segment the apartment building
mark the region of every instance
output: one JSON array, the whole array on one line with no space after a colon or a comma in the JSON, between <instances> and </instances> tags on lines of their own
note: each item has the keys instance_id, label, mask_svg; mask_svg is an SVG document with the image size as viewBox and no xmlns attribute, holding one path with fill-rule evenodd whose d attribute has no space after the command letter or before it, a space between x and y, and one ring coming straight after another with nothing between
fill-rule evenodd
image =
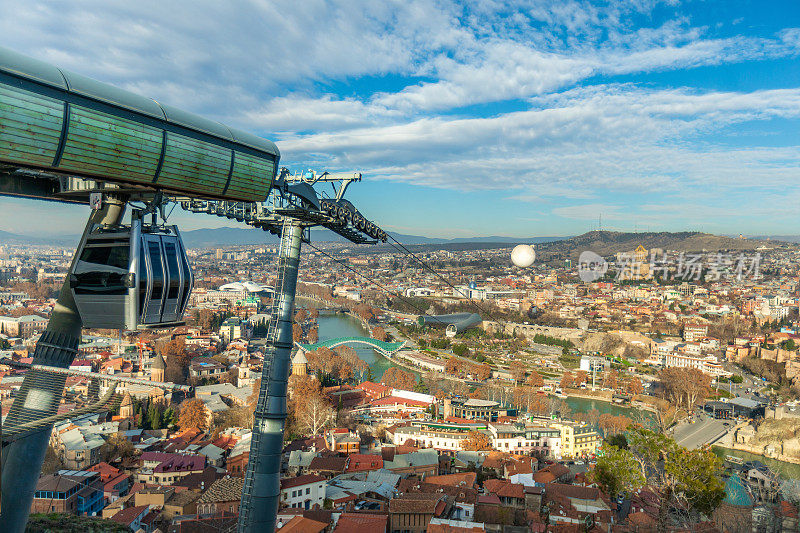
<instances>
[{"instance_id":1,"label":"apartment building","mask_svg":"<svg viewBox=\"0 0 800 533\"><path fill-rule=\"evenodd\" d=\"M87 516L95 516L102 511L105 504L102 480L98 472L92 472L69 470L61 470L54 474L43 476L38 481L31 506L31 513L62 513Z\"/></svg>"},{"instance_id":2,"label":"apartment building","mask_svg":"<svg viewBox=\"0 0 800 533\"><path fill-rule=\"evenodd\" d=\"M598 432L588 425L563 421L550 424L552 428L557 428L561 434L560 445L561 457L568 458L586 456L595 454L602 440Z\"/></svg>"},{"instance_id":3,"label":"apartment building","mask_svg":"<svg viewBox=\"0 0 800 533\"><path fill-rule=\"evenodd\" d=\"M281 479L281 506L293 508L312 509L322 507L325 497L326 478L318 475L308 474L302 476Z\"/></svg>"}]
</instances>

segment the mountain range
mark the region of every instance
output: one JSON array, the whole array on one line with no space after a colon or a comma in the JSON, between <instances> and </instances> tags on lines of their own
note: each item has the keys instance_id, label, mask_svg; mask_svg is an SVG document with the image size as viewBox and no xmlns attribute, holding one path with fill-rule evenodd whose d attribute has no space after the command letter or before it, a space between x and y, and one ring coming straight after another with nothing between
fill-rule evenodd
<instances>
[{"instance_id":1,"label":"mountain range","mask_svg":"<svg viewBox=\"0 0 800 533\"><path fill-rule=\"evenodd\" d=\"M259 229L248 227L237 228L221 227L181 231L184 243L189 248L240 246L278 243L278 237ZM388 232L394 238L405 245L439 245L463 243L528 243L532 244L562 239L566 237L539 237L523 238L495 236L447 239ZM51 237L39 235L21 235L0 230L0 244L33 245L58 245L73 246L80 240L80 235L62 235ZM345 242L344 238L327 229L312 230L312 242Z\"/></svg>"},{"instance_id":2,"label":"mountain range","mask_svg":"<svg viewBox=\"0 0 800 533\"><path fill-rule=\"evenodd\" d=\"M582 251L590 250L602 256L609 256L617 253L633 251L640 245L648 250L659 249L683 252L754 251L758 249L793 246L785 241L753 239L754 238L743 239L698 232L636 232L592 231L578 236L537 245L537 253L542 260L563 259L576 259Z\"/></svg>"},{"instance_id":3,"label":"mountain range","mask_svg":"<svg viewBox=\"0 0 800 533\"><path fill-rule=\"evenodd\" d=\"M721 236L698 232L635 232L593 231L578 236L562 237L530 237L526 238L495 236L445 239L389 232L391 236L406 245L474 249L482 245L502 247L520 243L535 244L538 252L562 256L571 256L584 250L592 250L602 255L607 255L632 250L641 245L648 249L657 248L682 251L741 250L752 250L765 246L774 246L800 242L800 236L776 236L741 239L729 236ZM278 243L277 237L259 229L247 227L239 228L224 227L190 230L181 232L185 245L190 248L241 246ZM50 237L39 235L21 235L0 230L0 244L31 245L51 245L74 246L79 240L79 235L62 235ZM326 229L312 230L312 242L345 242L344 238Z\"/></svg>"}]
</instances>

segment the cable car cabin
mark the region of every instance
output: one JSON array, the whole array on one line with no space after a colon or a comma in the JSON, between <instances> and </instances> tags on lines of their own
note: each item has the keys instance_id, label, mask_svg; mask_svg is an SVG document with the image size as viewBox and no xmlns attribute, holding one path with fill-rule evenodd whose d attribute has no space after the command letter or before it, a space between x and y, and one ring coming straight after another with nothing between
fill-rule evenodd
<instances>
[{"instance_id":1,"label":"cable car cabin","mask_svg":"<svg viewBox=\"0 0 800 533\"><path fill-rule=\"evenodd\" d=\"M144 226L140 219L134 219L131 227L123 226L111 229L95 228L85 239L76 262L69 275L71 290L85 328L140 329L180 325L191 293L193 278L184 246L176 227L162 227Z\"/></svg>"}]
</instances>

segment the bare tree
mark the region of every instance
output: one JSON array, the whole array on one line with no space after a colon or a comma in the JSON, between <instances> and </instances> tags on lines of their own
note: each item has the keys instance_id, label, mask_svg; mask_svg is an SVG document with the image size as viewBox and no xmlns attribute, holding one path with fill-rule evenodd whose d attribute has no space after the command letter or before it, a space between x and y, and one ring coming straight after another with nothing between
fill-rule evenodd
<instances>
[{"instance_id":1,"label":"bare tree","mask_svg":"<svg viewBox=\"0 0 800 533\"><path fill-rule=\"evenodd\" d=\"M322 430L330 425L336 419L336 413L329 403L322 398L315 396L309 398L305 403L302 409L298 409L296 413L297 421L300 427L305 430L311 435L318 435Z\"/></svg>"}]
</instances>

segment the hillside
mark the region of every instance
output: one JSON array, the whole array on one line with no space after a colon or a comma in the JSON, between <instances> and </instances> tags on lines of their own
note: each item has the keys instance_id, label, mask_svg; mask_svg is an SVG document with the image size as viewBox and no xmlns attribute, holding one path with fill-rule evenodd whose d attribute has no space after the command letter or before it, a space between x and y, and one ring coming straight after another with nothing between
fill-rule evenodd
<instances>
[{"instance_id":1,"label":"hillside","mask_svg":"<svg viewBox=\"0 0 800 533\"><path fill-rule=\"evenodd\" d=\"M632 251L641 245L648 250L655 249L690 252L743 251L754 251L758 249L794 246L788 243L753 239L741 239L698 232L639 232L633 233L606 231L594 231L566 239L537 245L537 251L544 260L553 260L569 258L576 259L582 251L591 250L603 256L613 255L620 252Z\"/></svg>"}]
</instances>

